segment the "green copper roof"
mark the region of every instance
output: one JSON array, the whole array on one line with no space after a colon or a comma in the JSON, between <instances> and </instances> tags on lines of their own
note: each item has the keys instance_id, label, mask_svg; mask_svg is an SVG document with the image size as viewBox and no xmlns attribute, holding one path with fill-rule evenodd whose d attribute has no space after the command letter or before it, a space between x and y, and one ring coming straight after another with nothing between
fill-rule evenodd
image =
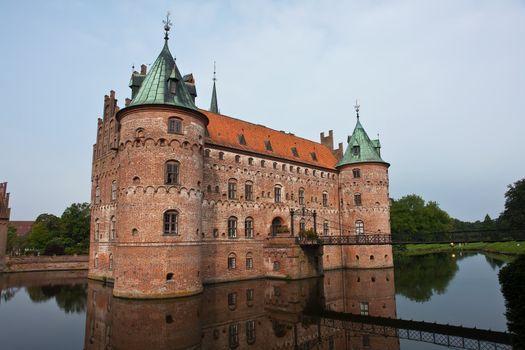
<instances>
[{"instance_id":1,"label":"green copper roof","mask_svg":"<svg viewBox=\"0 0 525 350\"><path fill-rule=\"evenodd\" d=\"M216 86L215 81L214 79L213 86L212 97L211 102L210 109L209 111L214 113L219 114L218 104L217 99Z\"/></svg>"},{"instance_id":2,"label":"green copper roof","mask_svg":"<svg viewBox=\"0 0 525 350\"><path fill-rule=\"evenodd\" d=\"M371 140L358 119L353 133L348 140L348 145L343 157L338 163L336 167L351 164L370 162L374 162L387 163L380 157L380 144L379 140Z\"/></svg>"},{"instance_id":3,"label":"green copper roof","mask_svg":"<svg viewBox=\"0 0 525 350\"><path fill-rule=\"evenodd\" d=\"M193 109L197 109L178 69L174 59L171 54L166 39L163 49L150 69L143 81L138 92L129 105L132 106L147 104L162 104L173 105ZM175 84L175 89L171 88L170 84Z\"/></svg>"}]
</instances>

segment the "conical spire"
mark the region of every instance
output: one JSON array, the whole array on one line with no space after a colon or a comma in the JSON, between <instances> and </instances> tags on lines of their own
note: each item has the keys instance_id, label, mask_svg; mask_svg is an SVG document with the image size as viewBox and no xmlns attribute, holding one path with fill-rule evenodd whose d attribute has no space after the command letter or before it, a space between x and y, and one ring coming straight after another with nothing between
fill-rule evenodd
<instances>
[{"instance_id":1,"label":"conical spire","mask_svg":"<svg viewBox=\"0 0 525 350\"><path fill-rule=\"evenodd\" d=\"M359 118L359 106L356 100L356 104L354 107L356 111L357 122L352 134L348 139L348 145L343 157L336 166L339 167L344 165L369 162L378 163L383 163L388 164L380 157L380 144L379 139L375 140L371 140L361 124Z\"/></svg>"},{"instance_id":2,"label":"conical spire","mask_svg":"<svg viewBox=\"0 0 525 350\"><path fill-rule=\"evenodd\" d=\"M214 61L213 83L213 87L212 94L211 103L209 111L214 113L218 114L220 113L219 111L217 99L216 86L216 66Z\"/></svg>"},{"instance_id":3,"label":"conical spire","mask_svg":"<svg viewBox=\"0 0 525 350\"><path fill-rule=\"evenodd\" d=\"M164 38L165 42L162 50L150 69L141 85L139 90L129 106L133 106L147 104L165 104L178 106L193 109L197 109L189 93L168 46L169 34L171 27L171 23L168 12L167 20L163 21L165 34Z\"/></svg>"}]
</instances>

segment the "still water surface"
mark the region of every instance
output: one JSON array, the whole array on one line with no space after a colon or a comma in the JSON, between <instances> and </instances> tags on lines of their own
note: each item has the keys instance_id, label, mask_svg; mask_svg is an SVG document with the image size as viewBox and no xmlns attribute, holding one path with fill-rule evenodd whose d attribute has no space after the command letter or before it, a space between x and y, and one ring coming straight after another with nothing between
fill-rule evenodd
<instances>
[{"instance_id":1,"label":"still water surface","mask_svg":"<svg viewBox=\"0 0 525 350\"><path fill-rule=\"evenodd\" d=\"M496 274L505 263L481 254L460 255L453 257L449 254L432 254L422 256L397 259L395 269L355 270L326 271L325 278L289 282L273 280L258 280L208 286L200 296L181 299L157 301L132 301L112 298L111 289L100 283L86 280L84 272L68 272L7 274L0 276L0 349L183 349L187 348L226 349L233 347L240 349L290 348L337 349L446 349L441 346L362 332L344 330L317 324L312 317L322 309L334 311L404 319L420 320L488 329L506 331L505 306ZM320 332L322 345L317 346Z\"/></svg>"}]
</instances>

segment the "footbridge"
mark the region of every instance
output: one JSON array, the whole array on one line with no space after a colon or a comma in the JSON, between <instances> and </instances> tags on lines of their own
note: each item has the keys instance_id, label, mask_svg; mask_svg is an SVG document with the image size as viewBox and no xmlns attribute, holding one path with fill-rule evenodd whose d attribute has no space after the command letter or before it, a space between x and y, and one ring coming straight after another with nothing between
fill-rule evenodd
<instances>
[{"instance_id":1,"label":"footbridge","mask_svg":"<svg viewBox=\"0 0 525 350\"><path fill-rule=\"evenodd\" d=\"M412 340L461 349L496 350L512 350L510 333L434 323L417 321L361 315L324 310L319 312L305 310L303 314L304 322L316 323L320 326L337 329L341 329L362 334L368 334ZM319 333L319 338L323 337Z\"/></svg>"}]
</instances>

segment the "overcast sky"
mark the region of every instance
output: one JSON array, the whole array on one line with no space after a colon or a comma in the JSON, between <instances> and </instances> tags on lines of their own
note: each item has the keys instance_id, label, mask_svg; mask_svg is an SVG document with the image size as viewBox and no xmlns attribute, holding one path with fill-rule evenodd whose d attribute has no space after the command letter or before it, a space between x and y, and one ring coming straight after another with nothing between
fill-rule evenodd
<instances>
[{"instance_id":1,"label":"overcast sky","mask_svg":"<svg viewBox=\"0 0 525 350\"><path fill-rule=\"evenodd\" d=\"M523 1L484 0L396 1L245 1L37 1L1 0L0 5L0 150L0 181L7 181L11 195L12 220L31 220L44 211L59 215L70 203L89 201L92 145L95 141L97 117L101 116L104 95L115 89L120 107L130 94L128 83L132 65L152 64L163 46L162 20L167 10L171 11L174 24L170 41L170 48L182 73L193 72L197 83L197 106L209 108L212 83L213 61L217 61L217 82L219 106L222 113L319 141L319 132L333 129L337 142L344 141L355 125L354 100L360 98L361 120L370 137L380 134L383 158L390 163L390 194L394 199L413 192L436 202L453 216L463 220L483 219L485 213L495 217L503 210L505 186L525 177L525 126L523 115L525 108L525 5Z\"/></svg>"}]
</instances>

